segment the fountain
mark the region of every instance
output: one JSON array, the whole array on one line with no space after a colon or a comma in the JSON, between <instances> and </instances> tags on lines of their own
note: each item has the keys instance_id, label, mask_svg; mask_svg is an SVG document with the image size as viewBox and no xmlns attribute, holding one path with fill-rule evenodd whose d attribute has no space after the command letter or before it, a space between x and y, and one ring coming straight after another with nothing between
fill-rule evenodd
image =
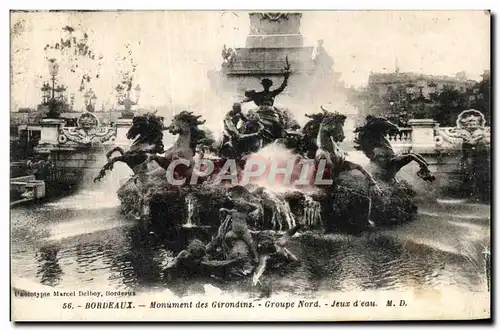
<instances>
[{"instance_id":1,"label":"fountain","mask_svg":"<svg viewBox=\"0 0 500 331\"><path fill-rule=\"evenodd\" d=\"M190 228L194 227L198 225L198 221L197 204L195 196L193 194L189 194L185 197L187 213L187 217L186 221L182 226L186 228Z\"/></svg>"},{"instance_id":2,"label":"fountain","mask_svg":"<svg viewBox=\"0 0 500 331\"><path fill-rule=\"evenodd\" d=\"M305 196L304 209L303 208L304 218L303 223L309 227L316 227L322 225L321 210L321 204L317 201L314 200L311 196L306 194Z\"/></svg>"}]
</instances>

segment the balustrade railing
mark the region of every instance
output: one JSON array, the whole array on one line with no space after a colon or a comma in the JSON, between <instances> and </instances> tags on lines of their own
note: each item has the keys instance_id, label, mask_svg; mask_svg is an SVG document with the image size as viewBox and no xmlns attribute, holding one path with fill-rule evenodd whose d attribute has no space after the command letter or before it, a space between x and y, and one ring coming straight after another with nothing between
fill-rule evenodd
<instances>
[{"instance_id":1,"label":"balustrade railing","mask_svg":"<svg viewBox=\"0 0 500 331\"><path fill-rule=\"evenodd\" d=\"M426 145L434 145L436 151L441 150L461 150L462 139L460 135L456 133L457 129L454 127L434 127L434 133ZM412 138L414 128L408 127L410 128L401 128L400 132L388 135L386 137L396 151L403 153L408 153L415 148ZM489 133L490 128L485 126L485 132Z\"/></svg>"},{"instance_id":2,"label":"balustrade railing","mask_svg":"<svg viewBox=\"0 0 500 331\"><path fill-rule=\"evenodd\" d=\"M401 128L399 132L387 135L386 137L389 141L395 150L401 153L408 153L411 151L412 147L412 129L411 127L409 128Z\"/></svg>"},{"instance_id":3,"label":"balustrade railing","mask_svg":"<svg viewBox=\"0 0 500 331\"><path fill-rule=\"evenodd\" d=\"M386 137L391 143L392 144L411 144L411 140L412 128L401 128L399 132L397 133L391 134L386 136Z\"/></svg>"}]
</instances>

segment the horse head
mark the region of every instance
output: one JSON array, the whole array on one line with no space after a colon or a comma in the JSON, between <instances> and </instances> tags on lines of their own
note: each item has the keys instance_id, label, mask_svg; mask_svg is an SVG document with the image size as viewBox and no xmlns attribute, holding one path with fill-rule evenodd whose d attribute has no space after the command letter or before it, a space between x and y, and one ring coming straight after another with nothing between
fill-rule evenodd
<instances>
[{"instance_id":1,"label":"horse head","mask_svg":"<svg viewBox=\"0 0 500 331\"><path fill-rule=\"evenodd\" d=\"M370 158L372 157L373 149L377 147L391 148L385 136L389 134L395 134L400 132L399 127L388 120L384 118L368 115L366 121L365 125L356 128L354 132L358 134L354 141L355 143L354 149L361 150Z\"/></svg>"},{"instance_id":2,"label":"horse head","mask_svg":"<svg viewBox=\"0 0 500 331\"><path fill-rule=\"evenodd\" d=\"M364 126L356 128L355 132L369 132L373 135L377 135L384 136L388 134L394 134L399 133L400 130L398 126L386 119L381 117L377 117L369 114L366 118L366 122Z\"/></svg>"},{"instance_id":3,"label":"horse head","mask_svg":"<svg viewBox=\"0 0 500 331\"><path fill-rule=\"evenodd\" d=\"M346 120L346 116L337 112L331 112L327 110L321 106L322 112L310 115L306 114L306 118L307 117L311 119L304 127L304 136L311 136L311 138L315 138L319 132L319 128L322 127L323 132L331 136L335 142L342 142L345 138L345 136L343 128Z\"/></svg>"},{"instance_id":4,"label":"horse head","mask_svg":"<svg viewBox=\"0 0 500 331\"><path fill-rule=\"evenodd\" d=\"M196 115L192 112L188 111L183 111L173 117L171 125L167 128L171 134L177 135L181 135L185 136L189 135L190 139L190 147L195 151L197 146L201 143L206 144L213 143L212 141L213 139L208 132L198 127L204 124L207 120L200 120L201 115Z\"/></svg>"},{"instance_id":5,"label":"horse head","mask_svg":"<svg viewBox=\"0 0 500 331\"><path fill-rule=\"evenodd\" d=\"M207 121L203 120L199 120L201 117L201 115L194 115L193 112L183 111L173 117L171 125L167 128L171 134L178 135L176 134L183 135L190 133L193 129L197 129L199 125L203 124Z\"/></svg>"},{"instance_id":6,"label":"horse head","mask_svg":"<svg viewBox=\"0 0 500 331\"><path fill-rule=\"evenodd\" d=\"M257 123L261 120L259 115L258 114L256 110L249 110L247 113L246 117L248 122L253 123Z\"/></svg>"},{"instance_id":7,"label":"horse head","mask_svg":"<svg viewBox=\"0 0 500 331\"><path fill-rule=\"evenodd\" d=\"M459 114L456 123L457 128L469 130L473 130L484 127L486 122L485 117L480 111L472 109L468 109L470 110L465 110Z\"/></svg>"},{"instance_id":8,"label":"horse head","mask_svg":"<svg viewBox=\"0 0 500 331\"><path fill-rule=\"evenodd\" d=\"M142 143L143 142L152 143L162 139L164 127L163 123L164 117L157 116L153 113L142 114L144 115L135 116L132 120L132 125L128 131L126 135L127 139L131 140L136 139L136 140L140 139Z\"/></svg>"}]
</instances>

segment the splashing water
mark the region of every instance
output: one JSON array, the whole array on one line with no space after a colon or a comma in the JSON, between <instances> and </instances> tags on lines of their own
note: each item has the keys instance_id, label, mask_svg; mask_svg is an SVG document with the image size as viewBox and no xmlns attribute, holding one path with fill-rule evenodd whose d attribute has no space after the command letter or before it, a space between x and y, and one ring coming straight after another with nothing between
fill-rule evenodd
<instances>
[{"instance_id":1,"label":"splashing water","mask_svg":"<svg viewBox=\"0 0 500 331\"><path fill-rule=\"evenodd\" d=\"M196 226L196 221L194 220L195 216L195 212L196 202L194 197L192 194L188 194L185 199L187 210L187 218L186 223L182 225L183 227L187 228L191 228Z\"/></svg>"},{"instance_id":2,"label":"splashing water","mask_svg":"<svg viewBox=\"0 0 500 331\"><path fill-rule=\"evenodd\" d=\"M117 192L133 172L124 163L115 163L113 170L107 173L101 182L94 183L93 180L99 170L107 161L104 153L99 151L97 159L93 165L83 173L81 182L77 191L70 196L47 203L43 206L46 208L75 208L81 210L87 209L92 210L98 205L100 208L115 207L119 206L120 202L117 196Z\"/></svg>"},{"instance_id":3,"label":"splashing water","mask_svg":"<svg viewBox=\"0 0 500 331\"><path fill-rule=\"evenodd\" d=\"M303 182L308 183L312 183L315 174L314 167L310 167L309 171L305 175L301 173L304 168L299 163L304 157L293 153L289 150L278 144L270 144L249 156L244 169L244 173L254 170L255 163L265 163L265 168L261 175L249 179L249 182L263 188L269 192L281 193L290 192L290 190L299 191L303 193L317 193L319 189L311 184L296 183L299 179ZM271 168L278 169L285 169L293 165L289 178L285 178L285 174L281 173L271 173Z\"/></svg>"},{"instance_id":4,"label":"splashing water","mask_svg":"<svg viewBox=\"0 0 500 331\"><path fill-rule=\"evenodd\" d=\"M316 226L321 224L321 204L313 199L312 194L320 192L319 188L312 184L315 176L315 171L314 167L310 167L308 171L303 170L303 166L298 163L304 158L282 146L277 144L270 144L257 152L249 156L244 172L251 170L248 165L252 166L252 161L256 162L263 161L266 166L265 171L258 177L250 178L249 182L261 188L266 196L273 206L273 214L271 220L272 225L275 230L283 230L285 226L289 229L296 226L296 220L288 201L284 198L286 193L299 193L304 195L306 199L304 207L304 222L309 226ZM290 177L285 180L285 174L281 173L272 173L273 166L276 169L285 169L288 167L291 172ZM299 179L302 183L296 183Z\"/></svg>"},{"instance_id":5,"label":"splashing water","mask_svg":"<svg viewBox=\"0 0 500 331\"><path fill-rule=\"evenodd\" d=\"M121 227L125 224L123 221L115 218L120 206L120 201L116 193L132 172L125 164L116 163L114 168L100 183L93 183L92 179L95 178L97 165L101 166L106 163L105 155L101 155L96 162L96 167L88 169L83 175L83 180L78 191L70 196L47 202L38 208L42 214L55 214L57 218L64 218L65 222L56 222L46 225L46 229L50 234L47 239L52 240L60 240L80 235L93 233Z\"/></svg>"},{"instance_id":6,"label":"splashing water","mask_svg":"<svg viewBox=\"0 0 500 331\"><path fill-rule=\"evenodd\" d=\"M306 226L314 227L319 225L322 224L321 211L321 204L313 199L311 196L306 194L305 196L304 211L304 222Z\"/></svg>"},{"instance_id":7,"label":"splashing water","mask_svg":"<svg viewBox=\"0 0 500 331\"><path fill-rule=\"evenodd\" d=\"M296 225L296 221L289 204L287 200L283 196L278 193L270 191L265 190L264 193L268 201L272 203L272 216L271 221L273 229L280 231L282 231L285 223L288 229L290 229Z\"/></svg>"}]
</instances>

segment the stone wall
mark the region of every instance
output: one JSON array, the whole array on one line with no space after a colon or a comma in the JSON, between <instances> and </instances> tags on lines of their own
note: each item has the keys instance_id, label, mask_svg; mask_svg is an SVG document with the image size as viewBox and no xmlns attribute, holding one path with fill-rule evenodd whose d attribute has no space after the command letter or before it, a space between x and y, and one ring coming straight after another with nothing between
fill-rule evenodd
<instances>
[{"instance_id":1,"label":"stone wall","mask_svg":"<svg viewBox=\"0 0 500 331\"><path fill-rule=\"evenodd\" d=\"M223 67L223 72L228 75L250 75L264 76L281 74L286 58L295 72L311 73L315 69L312 57L313 47L281 47L277 45L272 48L237 48L235 58L233 62L227 66ZM283 44L288 41L280 39ZM258 37L264 40L268 37Z\"/></svg>"}]
</instances>

